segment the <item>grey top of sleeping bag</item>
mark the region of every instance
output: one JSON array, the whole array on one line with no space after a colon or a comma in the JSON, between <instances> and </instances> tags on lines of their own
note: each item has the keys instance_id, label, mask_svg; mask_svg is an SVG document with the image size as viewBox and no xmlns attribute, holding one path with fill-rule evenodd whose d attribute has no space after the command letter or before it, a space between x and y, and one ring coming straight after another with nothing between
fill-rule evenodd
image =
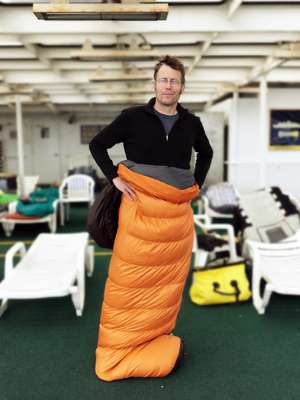
<instances>
[{"instance_id":1,"label":"grey top of sleeping bag","mask_svg":"<svg viewBox=\"0 0 300 400\"><path fill-rule=\"evenodd\" d=\"M190 170L173 167L157 165L143 164L128 160L125 160L120 163L133 171L141 174L161 181L165 183L175 187L179 189L185 189L192 186L195 182L194 176L192 174Z\"/></svg>"}]
</instances>

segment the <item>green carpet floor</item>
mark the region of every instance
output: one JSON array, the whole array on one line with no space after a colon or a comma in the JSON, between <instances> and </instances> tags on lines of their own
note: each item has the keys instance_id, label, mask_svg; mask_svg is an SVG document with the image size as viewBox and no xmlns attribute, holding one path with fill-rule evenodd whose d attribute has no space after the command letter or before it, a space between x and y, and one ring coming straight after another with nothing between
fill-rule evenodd
<instances>
[{"instance_id":1,"label":"green carpet floor","mask_svg":"<svg viewBox=\"0 0 300 400\"><path fill-rule=\"evenodd\" d=\"M199 307L189 301L186 290L175 333L184 338L186 346L185 364L170 376L162 379L131 379L110 383L100 381L94 374L94 355L98 331L99 308L101 304L109 260L109 256L96 255L94 276L86 279L86 298L85 309L82 317L76 317L70 297L43 300L11 301L7 311L0 320L0 400L141 400L196 400L228 400L273 399L298 400L300 396L300 298L274 295L265 315L259 317L250 302L238 305ZM78 231L84 229L84 209L79 207L72 210L72 221L59 231ZM47 228L27 229L17 227L15 234L10 240L31 239ZM3 270L3 255L7 247L7 240L2 235L0 243L0 274ZM97 248L97 255L103 250Z\"/></svg>"}]
</instances>

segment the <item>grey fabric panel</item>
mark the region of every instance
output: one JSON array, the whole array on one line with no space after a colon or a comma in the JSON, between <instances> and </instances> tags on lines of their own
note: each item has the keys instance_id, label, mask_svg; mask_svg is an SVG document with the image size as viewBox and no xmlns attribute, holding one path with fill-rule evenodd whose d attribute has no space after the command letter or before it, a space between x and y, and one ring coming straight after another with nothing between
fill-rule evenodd
<instances>
[{"instance_id":1,"label":"grey fabric panel","mask_svg":"<svg viewBox=\"0 0 300 400\"><path fill-rule=\"evenodd\" d=\"M172 128L178 119L179 117L178 113L174 115L166 115L161 113L154 109L154 113L158 116L162 123L164 127L166 134L167 137Z\"/></svg>"},{"instance_id":2,"label":"grey fabric panel","mask_svg":"<svg viewBox=\"0 0 300 400\"><path fill-rule=\"evenodd\" d=\"M132 161L128 160L121 161L121 163L131 170L141 174L161 181L175 187L179 189L185 189L192 186L195 182L194 176L192 175L191 171L174 167L160 166L145 164L136 163Z\"/></svg>"}]
</instances>

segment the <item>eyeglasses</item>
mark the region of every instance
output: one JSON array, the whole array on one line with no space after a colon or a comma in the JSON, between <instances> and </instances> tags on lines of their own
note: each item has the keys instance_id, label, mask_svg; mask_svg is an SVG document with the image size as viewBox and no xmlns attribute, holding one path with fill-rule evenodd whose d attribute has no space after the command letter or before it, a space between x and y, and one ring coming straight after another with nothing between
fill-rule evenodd
<instances>
[{"instance_id":1,"label":"eyeglasses","mask_svg":"<svg viewBox=\"0 0 300 400\"><path fill-rule=\"evenodd\" d=\"M174 87L178 87L181 83L181 81L177 79L169 79L164 77L162 78L157 79L157 82L161 85L168 85L166 84L170 83L170 86Z\"/></svg>"}]
</instances>

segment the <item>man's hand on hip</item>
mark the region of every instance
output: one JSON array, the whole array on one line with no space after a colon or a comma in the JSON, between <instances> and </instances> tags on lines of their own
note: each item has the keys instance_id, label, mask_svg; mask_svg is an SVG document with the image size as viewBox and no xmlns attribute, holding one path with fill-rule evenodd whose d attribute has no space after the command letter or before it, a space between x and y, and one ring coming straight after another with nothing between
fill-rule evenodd
<instances>
[{"instance_id":1,"label":"man's hand on hip","mask_svg":"<svg viewBox=\"0 0 300 400\"><path fill-rule=\"evenodd\" d=\"M126 195L130 200L136 200L136 195L133 189L129 184L119 177L117 177L112 180L112 181L116 188Z\"/></svg>"}]
</instances>

